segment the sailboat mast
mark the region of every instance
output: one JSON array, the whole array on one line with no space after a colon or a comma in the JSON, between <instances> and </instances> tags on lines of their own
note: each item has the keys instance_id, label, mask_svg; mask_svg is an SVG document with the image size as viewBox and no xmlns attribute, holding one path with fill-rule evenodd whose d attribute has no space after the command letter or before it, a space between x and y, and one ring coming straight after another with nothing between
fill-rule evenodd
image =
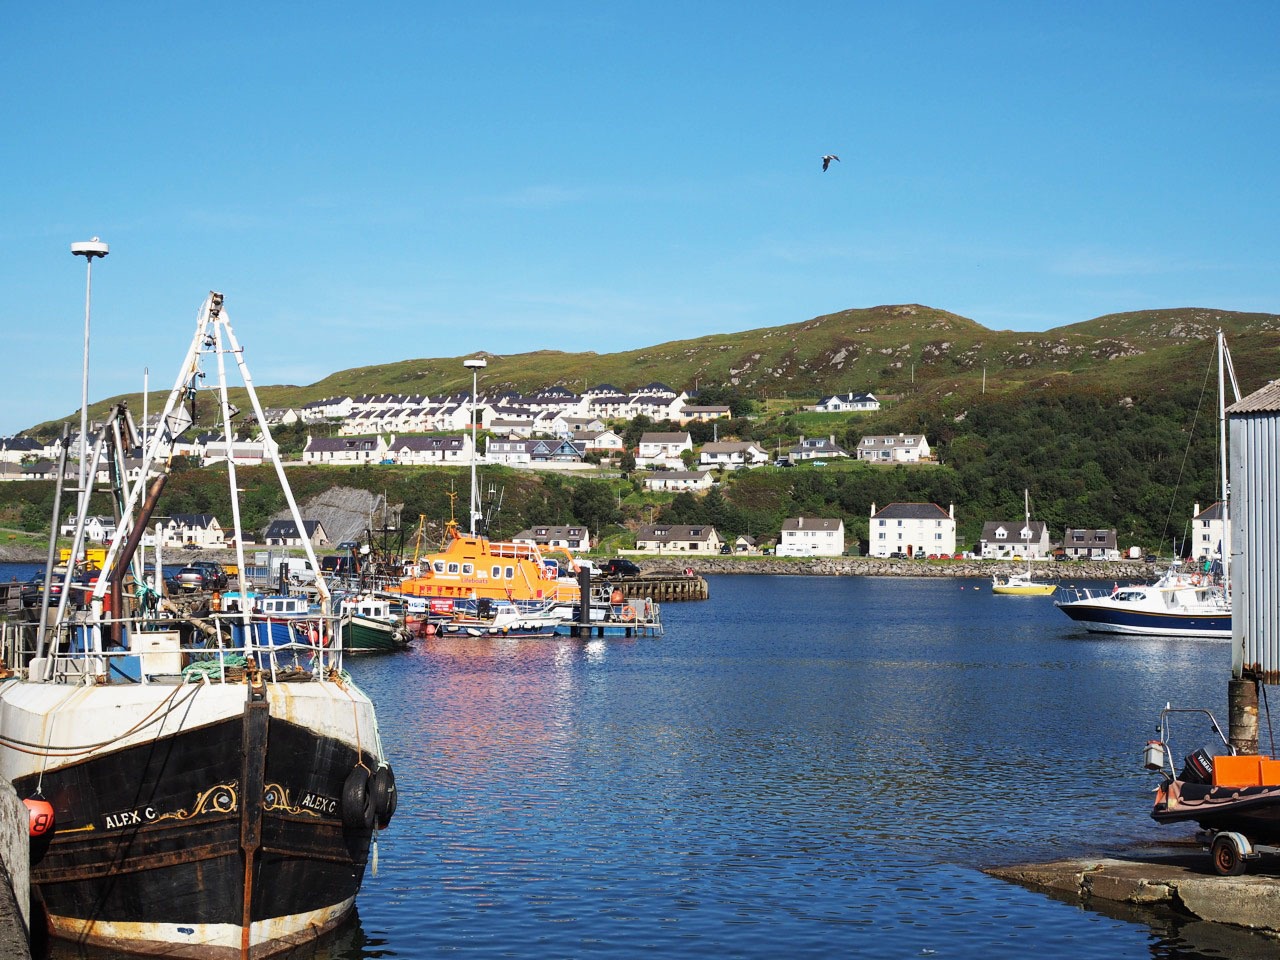
<instances>
[{"instance_id":1,"label":"sailboat mast","mask_svg":"<svg viewBox=\"0 0 1280 960\"><path fill-rule=\"evenodd\" d=\"M1228 503L1229 489L1228 477L1226 428L1227 424L1225 411L1226 403L1225 383L1226 347L1223 333L1220 327L1217 332L1218 363L1219 438L1220 501L1221 505L1220 514L1223 526L1223 534L1220 547L1223 583L1230 589L1229 568L1229 550L1226 543L1227 533L1229 529Z\"/></svg>"}]
</instances>

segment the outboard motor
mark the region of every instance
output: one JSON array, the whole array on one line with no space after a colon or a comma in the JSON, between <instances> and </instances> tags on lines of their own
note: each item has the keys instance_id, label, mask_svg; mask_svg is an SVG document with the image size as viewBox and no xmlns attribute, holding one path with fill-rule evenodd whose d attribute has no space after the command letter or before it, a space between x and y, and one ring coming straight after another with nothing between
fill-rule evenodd
<instances>
[{"instance_id":1,"label":"outboard motor","mask_svg":"<svg viewBox=\"0 0 1280 960\"><path fill-rule=\"evenodd\" d=\"M1203 749L1198 749L1186 756L1183 768L1179 776L1180 780L1187 783L1210 784L1212 780L1213 768L1213 758Z\"/></svg>"}]
</instances>

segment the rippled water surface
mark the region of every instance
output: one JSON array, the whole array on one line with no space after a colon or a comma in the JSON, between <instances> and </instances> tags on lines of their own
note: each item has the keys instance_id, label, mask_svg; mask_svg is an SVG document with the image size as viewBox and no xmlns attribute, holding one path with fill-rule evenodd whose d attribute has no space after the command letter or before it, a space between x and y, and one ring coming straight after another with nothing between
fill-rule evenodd
<instances>
[{"instance_id":1,"label":"rippled water surface","mask_svg":"<svg viewBox=\"0 0 1280 960\"><path fill-rule=\"evenodd\" d=\"M1166 699L1212 707L1224 718L1229 646L1196 640L1099 638L1079 632L1046 598L993 597L984 581L713 576L710 601L663 606L667 635L658 641L526 641L430 640L403 654L348 660L349 671L374 699L401 793L398 814L378 845L379 875L365 877L356 925L309 957L690 957L1187 958L1225 954L1179 927L1113 919L989 878L980 867L1125 847L1171 836L1147 819L1153 780L1140 769L1139 754Z\"/></svg>"}]
</instances>

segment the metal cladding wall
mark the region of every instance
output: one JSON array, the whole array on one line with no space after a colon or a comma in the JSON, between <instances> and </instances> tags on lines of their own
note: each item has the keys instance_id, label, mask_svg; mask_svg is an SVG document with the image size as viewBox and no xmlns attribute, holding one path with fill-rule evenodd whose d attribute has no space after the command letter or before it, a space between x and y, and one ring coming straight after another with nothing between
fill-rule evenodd
<instances>
[{"instance_id":1,"label":"metal cladding wall","mask_svg":"<svg viewBox=\"0 0 1280 960\"><path fill-rule=\"evenodd\" d=\"M1280 683L1280 547L1280 386L1272 384L1229 407L1231 561L1230 574L1233 599L1232 677L1254 679L1270 684Z\"/></svg>"}]
</instances>

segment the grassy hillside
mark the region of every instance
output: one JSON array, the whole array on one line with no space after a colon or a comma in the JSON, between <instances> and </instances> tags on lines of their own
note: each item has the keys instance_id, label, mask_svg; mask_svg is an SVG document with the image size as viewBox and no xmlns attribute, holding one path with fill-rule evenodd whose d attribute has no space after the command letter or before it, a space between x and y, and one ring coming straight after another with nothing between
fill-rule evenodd
<instances>
[{"instance_id":1,"label":"grassy hillside","mask_svg":"<svg viewBox=\"0 0 1280 960\"><path fill-rule=\"evenodd\" d=\"M1040 333L993 331L959 315L921 305L894 305L849 310L786 325L659 344L639 350L608 354L543 351L514 355L485 354L490 362L480 379L483 391L529 391L558 383L576 391L605 381L626 390L657 380L690 392L696 386L726 386L752 398L809 398L837 392L870 390L879 394L900 395L908 407L944 404L958 412L978 398L1022 390L1068 386L1123 395L1146 394L1198 375L1206 344L1219 326L1226 331L1243 382L1250 390L1272 379L1280 368L1280 316L1185 307L1110 315ZM389 392L437 395L470 391L470 379L459 358L434 358L342 370L307 386L259 386L265 405L294 406L332 395ZM123 398L140 411L140 394L96 403L95 414ZM165 399L160 393L151 394L152 410ZM232 398L244 408L237 390Z\"/></svg>"}]
</instances>

